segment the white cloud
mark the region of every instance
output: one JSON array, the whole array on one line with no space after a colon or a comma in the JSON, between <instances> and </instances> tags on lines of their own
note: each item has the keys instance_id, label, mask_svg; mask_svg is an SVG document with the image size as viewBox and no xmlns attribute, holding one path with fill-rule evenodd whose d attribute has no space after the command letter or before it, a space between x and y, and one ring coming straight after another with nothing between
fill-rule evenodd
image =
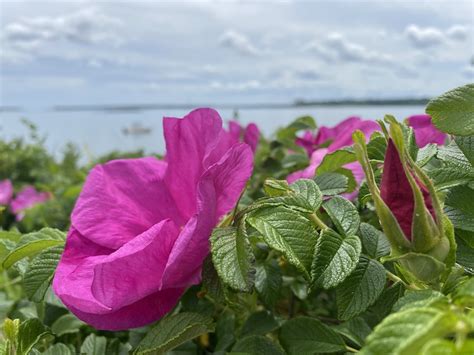
<instances>
[{"instance_id":1,"label":"white cloud","mask_svg":"<svg viewBox=\"0 0 474 355\"><path fill-rule=\"evenodd\" d=\"M451 39L461 41L465 40L468 36L468 29L466 26L458 25L454 25L444 31L435 27L420 27L416 25L409 25L405 30L405 34L415 47L420 48L425 48L440 45L447 42Z\"/></svg>"},{"instance_id":2,"label":"white cloud","mask_svg":"<svg viewBox=\"0 0 474 355\"><path fill-rule=\"evenodd\" d=\"M472 66L466 66L463 70L463 72L464 76L470 79L474 79L474 66L470 65Z\"/></svg>"},{"instance_id":3,"label":"white cloud","mask_svg":"<svg viewBox=\"0 0 474 355\"><path fill-rule=\"evenodd\" d=\"M453 39L462 41L468 38L468 27L466 26L458 25L454 25L447 30L446 33L447 36Z\"/></svg>"},{"instance_id":4,"label":"white cloud","mask_svg":"<svg viewBox=\"0 0 474 355\"><path fill-rule=\"evenodd\" d=\"M57 41L63 41L67 43L73 43L92 44L105 43L117 45L121 41L120 37L116 35L114 31L121 23L118 19L103 14L94 8L82 10L72 14L68 14L54 17L36 17L24 18L8 24L3 28L1 35L2 41L5 45L20 51L32 51L45 44Z\"/></svg>"},{"instance_id":5,"label":"white cloud","mask_svg":"<svg viewBox=\"0 0 474 355\"><path fill-rule=\"evenodd\" d=\"M244 55L254 56L259 54L259 50L251 43L247 37L242 34L232 30L229 30L222 35L219 40L219 45L226 47L231 48Z\"/></svg>"},{"instance_id":6,"label":"white cloud","mask_svg":"<svg viewBox=\"0 0 474 355\"><path fill-rule=\"evenodd\" d=\"M392 57L383 53L373 50L371 50L357 43L351 42L339 33L330 33L327 38L320 42L316 41L311 42L303 49L314 52L320 56L323 59L327 61L338 60L344 62L377 63L380 64L389 64L393 61Z\"/></svg>"}]
</instances>

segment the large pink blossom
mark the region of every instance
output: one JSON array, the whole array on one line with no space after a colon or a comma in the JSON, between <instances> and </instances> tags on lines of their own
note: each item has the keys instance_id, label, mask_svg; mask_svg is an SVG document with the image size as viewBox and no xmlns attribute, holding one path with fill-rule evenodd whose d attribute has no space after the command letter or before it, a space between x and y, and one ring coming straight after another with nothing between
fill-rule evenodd
<instances>
[{"instance_id":1,"label":"large pink blossom","mask_svg":"<svg viewBox=\"0 0 474 355\"><path fill-rule=\"evenodd\" d=\"M379 130L379 126L376 122L368 120L363 120L358 117L350 117L333 127L320 127L316 135L306 133L304 137L299 139L296 143L304 147L310 156L310 164L306 169L290 174L287 179L290 183L302 178L311 178L315 176L316 169L320 165L326 154L330 153L353 144L352 137L352 133L356 130L361 130L368 140L374 131ZM357 183L360 183L364 177L364 174L361 165L357 162L345 164L344 168L351 170Z\"/></svg>"},{"instance_id":2,"label":"large pink blossom","mask_svg":"<svg viewBox=\"0 0 474 355\"><path fill-rule=\"evenodd\" d=\"M8 205L10 202L13 195L13 186L10 180L9 179L5 179L5 180L0 181L0 205Z\"/></svg>"},{"instance_id":3,"label":"large pink blossom","mask_svg":"<svg viewBox=\"0 0 474 355\"><path fill-rule=\"evenodd\" d=\"M33 186L28 185L23 188L16 196L11 202L10 206L11 210L16 216L16 220L21 220L24 216L26 210L33 207L38 204L42 203L50 199L50 194L47 192L40 192L36 190Z\"/></svg>"},{"instance_id":4,"label":"large pink blossom","mask_svg":"<svg viewBox=\"0 0 474 355\"><path fill-rule=\"evenodd\" d=\"M432 124L431 120L431 116L423 114L421 115L414 115L409 117L406 121L408 125L414 129L415 138L417 145L421 148L425 146L430 143L441 145L445 142L447 135L439 130Z\"/></svg>"},{"instance_id":5,"label":"large pink blossom","mask_svg":"<svg viewBox=\"0 0 474 355\"><path fill-rule=\"evenodd\" d=\"M163 122L167 153L166 162L151 157L147 158L113 161L96 167L90 172L71 217L72 223L67 238L65 250L55 274L52 288L65 305L79 318L99 329L117 330L143 326L159 319L174 307L183 293L189 286L200 282L202 264L209 251L209 236L221 217L233 208L251 174L253 162L251 149L247 144L234 142L222 127L222 122L217 112L211 109L197 109L182 119L165 118Z\"/></svg>"},{"instance_id":6,"label":"large pink blossom","mask_svg":"<svg viewBox=\"0 0 474 355\"><path fill-rule=\"evenodd\" d=\"M260 136L260 131L256 124L252 123L248 124L244 129L237 121L229 121L229 133L232 138L237 142L242 141L248 144L251 148L254 153L257 148L259 142Z\"/></svg>"}]
</instances>

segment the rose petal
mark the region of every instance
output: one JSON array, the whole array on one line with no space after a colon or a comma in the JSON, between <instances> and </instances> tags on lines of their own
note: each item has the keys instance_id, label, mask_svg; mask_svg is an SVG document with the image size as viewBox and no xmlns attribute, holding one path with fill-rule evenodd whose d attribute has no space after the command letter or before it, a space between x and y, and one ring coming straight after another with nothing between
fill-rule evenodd
<instances>
[{"instance_id":1,"label":"rose petal","mask_svg":"<svg viewBox=\"0 0 474 355\"><path fill-rule=\"evenodd\" d=\"M415 115L407 118L407 124L414 129L415 137L417 145L421 148L425 146L430 143L434 143L440 145L444 144L446 139L447 135L440 131L432 124L430 115Z\"/></svg>"},{"instance_id":2,"label":"rose petal","mask_svg":"<svg viewBox=\"0 0 474 355\"><path fill-rule=\"evenodd\" d=\"M258 128L254 123L250 123L246 128L244 132L244 139L243 137L244 142L248 144L251 148L253 152L255 152L257 148L259 141L260 136L260 132Z\"/></svg>"},{"instance_id":3,"label":"rose petal","mask_svg":"<svg viewBox=\"0 0 474 355\"><path fill-rule=\"evenodd\" d=\"M13 186L10 180L9 179L5 179L5 180L0 181L0 205L8 205L13 195Z\"/></svg>"}]
</instances>

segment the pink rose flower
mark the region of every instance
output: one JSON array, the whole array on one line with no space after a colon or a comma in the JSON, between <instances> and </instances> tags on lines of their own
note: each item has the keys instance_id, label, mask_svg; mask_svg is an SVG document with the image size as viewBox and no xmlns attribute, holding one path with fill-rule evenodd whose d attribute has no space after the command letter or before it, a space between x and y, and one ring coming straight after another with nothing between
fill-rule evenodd
<instances>
[{"instance_id":1,"label":"pink rose flower","mask_svg":"<svg viewBox=\"0 0 474 355\"><path fill-rule=\"evenodd\" d=\"M252 123L248 124L244 129L238 122L234 121L229 121L229 133L232 138L237 142L242 141L248 144L251 148L254 154L256 150L259 142L260 136L260 131L256 124Z\"/></svg>"},{"instance_id":2,"label":"pink rose flower","mask_svg":"<svg viewBox=\"0 0 474 355\"><path fill-rule=\"evenodd\" d=\"M71 227L66 240L66 247L53 279L53 289L60 299L76 316L98 329L117 330L143 326L159 319L173 308L188 287L200 282L202 264L209 251L209 236L220 219L234 207L251 174L253 162L251 148L246 144L233 142L223 128L220 116L213 109L197 109L183 118L164 118L164 132L168 160L162 161L152 157L114 161L95 167L89 174L71 217Z\"/></svg>"},{"instance_id":3,"label":"pink rose flower","mask_svg":"<svg viewBox=\"0 0 474 355\"><path fill-rule=\"evenodd\" d=\"M431 116L423 114L421 115L414 115L409 117L406 121L408 126L412 127L414 130L415 138L417 145L421 148L425 146L430 143L432 143L440 145L444 144L447 136L446 134L440 131L432 124L431 120Z\"/></svg>"},{"instance_id":4,"label":"pink rose flower","mask_svg":"<svg viewBox=\"0 0 474 355\"><path fill-rule=\"evenodd\" d=\"M305 135L296 142L299 145L304 147L310 156L310 165L303 170L295 172L289 175L287 179L290 183L302 178L311 178L315 176L316 169L320 165L326 154L331 153L339 149L353 145L352 134L355 130L361 130L364 134L367 140L373 132L380 129L376 122L368 120L363 120L358 117L350 117L333 127L320 127L315 137L310 132L306 132ZM357 162L353 162L343 166L352 171L354 177L358 184L362 181L365 176L361 165ZM348 199L354 197L356 193L347 194ZM330 144L325 148L319 148L324 144Z\"/></svg>"},{"instance_id":5,"label":"pink rose flower","mask_svg":"<svg viewBox=\"0 0 474 355\"><path fill-rule=\"evenodd\" d=\"M50 194L47 192L40 192L36 190L33 186L28 185L23 188L16 196L12 201L10 206L11 210L16 216L16 220L19 221L23 218L26 210L33 207L38 204L42 203L50 199Z\"/></svg>"},{"instance_id":6,"label":"pink rose flower","mask_svg":"<svg viewBox=\"0 0 474 355\"><path fill-rule=\"evenodd\" d=\"M13 186L10 180L9 179L5 179L5 180L0 181L0 205L8 205L10 202L13 195Z\"/></svg>"}]
</instances>

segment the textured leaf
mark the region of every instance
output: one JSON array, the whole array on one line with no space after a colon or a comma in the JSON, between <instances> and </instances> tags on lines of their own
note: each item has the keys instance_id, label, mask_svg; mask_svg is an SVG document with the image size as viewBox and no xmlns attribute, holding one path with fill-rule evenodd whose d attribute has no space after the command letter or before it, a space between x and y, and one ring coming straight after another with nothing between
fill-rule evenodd
<instances>
[{"instance_id":1,"label":"textured leaf","mask_svg":"<svg viewBox=\"0 0 474 355\"><path fill-rule=\"evenodd\" d=\"M266 262L262 265L257 266L256 278L255 283L255 287L259 295L260 300L264 303L267 307L272 308L275 304L278 299L280 294L280 290L282 286L282 274L280 269L275 259L270 261Z\"/></svg>"},{"instance_id":2,"label":"textured leaf","mask_svg":"<svg viewBox=\"0 0 474 355\"><path fill-rule=\"evenodd\" d=\"M367 223L360 223L360 234L364 251L369 256L376 259L389 254L391 249L390 244L387 238L384 233L373 226Z\"/></svg>"},{"instance_id":3,"label":"textured leaf","mask_svg":"<svg viewBox=\"0 0 474 355\"><path fill-rule=\"evenodd\" d=\"M385 137L380 135L378 135L374 137L370 139L370 140L367 144L367 150L368 156L370 160L378 160L383 161L384 159L385 153L387 146L387 142Z\"/></svg>"},{"instance_id":4,"label":"textured leaf","mask_svg":"<svg viewBox=\"0 0 474 355\"><path fill-rule=\"evenodd\" d=\"M329 172L333 172L340 168L346 164L351 163L356 161L355 153L347 149L341 149L343 150L338 150L331 153L325 155L322 161L316 170L316 175L317 175Z\"/></svg>"},{"instance_id":5,"label":"textured leaf","mask_svg":"<svg viewBox=\"0 0 474 355\"><path fill-rule=\"evenodd\" d=\"M338 194L344 192L348 189L348 183L349 179L347 176L337 173L332 172L330 173L324 173L317 176L313 179L319 187L322 195L327 196L337 195Z\"/></svg>"},{"instance_id":6,"label":"textured leaf","mask_svg":"<svg viewBox=\"0 0 474 355\"><path fill-rule=\"evenodd\" d=\"M298 195L305 199L309 204L315 212L319 208L322 202L322 194L317 184L313 180L307 179L299 179L290 185L291 190L292 190Z\"/></svg>"},{"instance_id":7,"label":"textured leaf","mask_svg":"<svg viewBox=\"0 0 474 355\"><path fill-rule=\"evenodd\" d=\"M25 292L29 299L35 302L41 302L43 299L45 294L49 287L59 260L63 251L63 246L57 246L45 250L38 255L28 266L23 278L23 283Z\"/></svg>"},{"instance_id":8,"label":"textured leaf","mask_svg":"<svg viewBox=\"0 0 474 355\"><path fill-rule=\"evenodd\" d=\"M403 297L399 299L393 307L393 311L397 312L411 308L417 308L430 306L434 303L441 301L448 301L447 297L441 293L437 291L428 289L428 290L411 291L407 291Z\"/></svg>"},{"instance_id":9,"label":"textured leaf","mask_svg":"<svg viewBox=\"0 0 474 355\"><path fill-rule=\"evenodd\" d=\"M43 250L50 247L64 244L65 240L65 233L55 229L49 228L44 228L39 231L23 235L14 250L11 251L5 258L3 262L3 267L8 268L18 261L26 257L31 257L37 254Z\"/></svg>"},{"instance_id":10,"label":"textured leaf","mask_svg":"<svg viewBox=\"0 0 474 355\"><path fill-rule=\"evenodd\" d=\"M358 264L352 274L347 277L343 283L336 288L336 298L338 310L338 315L339 319L346 320L351 318L363 312L378 299L384 288L386 281L386 273L384 268L379 262L362 255Z\"/></svg>"},{"instance_id":11,"label":"textured leaf","mask_svg":"<svg viewBox=\"0 0 474 355\"><path fill-rule=\"evenodd\" d=\"M451 134L462 136L470 136L474 135L474 84L469 84L449 91L442 95L430 101L426 108L426 112L432 116L432 121L435 126L442 131Z\"/></svg>"},{"instance_id":12,"label":"textured leaf","mask_svg":"<svg viewBox=\"0 0 474 355\"><path fill-rule=\"evenodd\" d=\"M344 198L339 196L335 196L324 203L323 207L330 217L334 224L337 230L344 235L349 236L355 235L359 231L360 218L357 210L351 202Z\"/></svg>"},{"instance_id":13,"label":"textured leaf","mask_svg":"<svg viewBox=\"0 0 474 355\"><path fill-rule=\"evenodd\" d=\"M160 354L170 350L185 342L193 339L204 333L212 332L214 328L213 320L209 317L203 316L197 313L181 313L164 318L153 327L142 340L135 352L137 354L150 354L148 353Z\"/></svg>"},{"instance_id":14,"label":"textured leaf","mask_svg":"<svg viewBox=\"0 0 474 355\"><path fill-rule=\"evenodd\" d=\"M253 285L255 270L252 265L254 261L254 257L249 243L243 234L233 227L227 227L223 228L216 228L211 235L211 250L213 263L219 276L225 284L235 289L247 292L250 291Z\"/></svg>"},{"instance_id":15,"label":"textured leaf","mask_svg":"<svg viewBox=\"0 0 474 355\"><path fill-rule=\"evenodd\" d=\"M286 195L290 190L289 184L288 184L286 180L278 180L271 178L265 180L263 187L266 195L272 197Z\"/></svg>"},{"instance_id":16,"label":"textured leaf","mask_svg":"<svg viewBox=\"0 0 474 355\"><path fill-rule=\"evenodd\" d=\"M58 318L51 326L51 331L58 336L71 333L77 333L80 329L81 325L82 326L86 324L80 320L75 316L73 314L67 313Z\"/></svg>"},{"instance_id":17,"label":"textured leaf","mask_svg":"<svg viewBox=\"0 0 474 355\"><path fill-rule=\"evenodd\" d=\"M419 150L417 156L417 160L416 158L417 165L421 167L425 165L436 155L438 150L438 146L435 144L429 144L424 147L420 149Z\"/></svg>"},{"instance_id":18,"label":"textured leaf","mask_svg":"<svg viewBox=\"0 0 474 355\"><path fill-rule=\"evenodd\" d=\"M332 353L345 351L345 345L339 334L318 320L310 317L300 317L287 321L282 327L280 333L280 343L289 355L307 355L323 353Z\"/></svg>"},{"instance_id":19,"label":"textured leaf","mask_svg":"<svg viewBox=\"0 0 474 355\"><path fill-rule=\"evenodd\" d=\"M249 336L239 340L234 346L231 354L236 353L242 354L259 355L284 355L283 350L275 343L265 336Z\"/></svg>"},{"instance_id":20,"label":"textured leaf","mask_svg":"<svg viewBox=\"0 0 474 355\"><path fill-rule=\"evenodd\" d=\"M105 354L106 350L107 340L106 338L102 336L98 336L94 334L90 334L90 335L86 337L86 338L81 346L81 354L94 355L101 355Z\"/></svg>"},{"instance_id":21,"label":"textured leaf","mask_svg":"<svg viewBox=\"0 0 474 355\"><path fill-rule=\"evenodd\" d=\"M454 330L457 319L453 312L445 312L432 308L411 308L404 311L395 313L383 320L367 338L366 345L360 352L361 355L380 355L378 354L391 355L419 354L421 349L429 340L438 338L448 334Z\"/></svg>"},{"instance_id":22,"label":"textured leaf","mask_svg":"<svg viewBox=\"0 0 474 355\"><path fill-rule=\"evenodd\" d=\"M361 250L361 243L358 237L354 236L344 237L331 230L323 230L316 246L315 256L312 267L311 274L315 286L328 289L336 286L343 281L354 270L358 263Z\"/></svg>"},{"instance_id":23,"label":"textured leaf","mask_svg":"<svg viewBox=\"0 0 474 355\"><path fill-rule=\"evenodd\" d=\"M73 353L69 347L62 343L57 343L47 349L46 351L41 354L45 355L73 355Z\"/></svg>"},{"instance_id":24,"label":"textured leaf","mask_svg":"<svg viewBox=\"0 0 474 355\"><path fill-rule=\"evenodd\" d=\"M471 166L474 166L474 136L469 136L467 137L457 137L456 136L455 141L457 145L471 164Z\"/></svg>"},{"instance_id":25,"label":"textured leaf","mask_svg":"<svg viewBox=\"0 0 474 355\"><path fill-rule=\"evenodd\" d=\"M263 237L265 241L270 247L283 253L290 263L294 265L309 279L311 265L314 253L314 249L317 238L317 232L311 222L305 217L293 210L280 206L273 208L266 208L255 211L246 219Z\"/></svg>"},{"instance_id":26,"label":"textured leaf","mask_svg":"<svg viewBox=\"0 0 474 355\"><path fill-rule=\"evenodd\" d=\"M270 312L266 311L261 311L252 314L249 316L242 327L240 334L241 337L252 335L264 335L268 333L273 331L279 327L278 323Z\"/></svg>"},{"instance_id":27,"label":"textured leaf","mask_svg":"<svg viewBox=\"0 0 474 355\"><path fill-rule=\"evenodd\" d=\"M49 332L38 318L31 318L21 323L19 327L18 340L18 346L17 355L29 355L33 347L42 339L50 334Z\"/></svg>"},{"instance_id":28,"label":"textured leaf","mask_svg":"<svg viewBox=\"0 0 474 355\"><path fill-rule=\"evenodd\" d=\"M235 314L228 310L226 310L220 314L216 324L216 328L215 333L216 333L217 341L215 348L215 351L224 351L228 349L235 341Z\"/></svg>"},{"instance_id":29,"label":"textured leaf","mask_svg":"<svg viewBox=\"0 0 474 355\"><path fill-rule=\"evenodd\" d=\"M444 210L446 214L452 222L455 228L474 232L474 190L466 186L459 186L450 190L445 201L445 208Z\"/></svg>"}]
</instances>

